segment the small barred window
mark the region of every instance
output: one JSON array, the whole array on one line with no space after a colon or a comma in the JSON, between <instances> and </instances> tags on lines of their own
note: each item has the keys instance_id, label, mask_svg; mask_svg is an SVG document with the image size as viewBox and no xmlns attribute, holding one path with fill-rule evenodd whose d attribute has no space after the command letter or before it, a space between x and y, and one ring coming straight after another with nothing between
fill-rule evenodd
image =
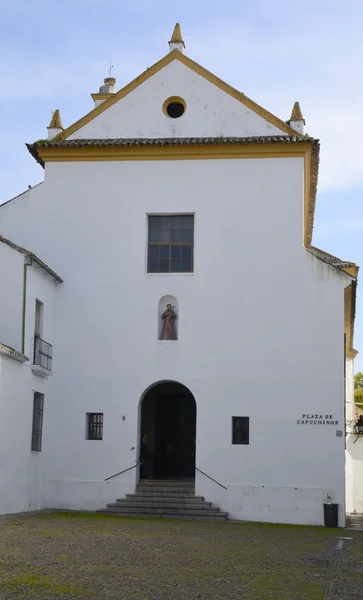
<instances>
[{"instance_id":1,"label":"small barred window","mask_svg":"<svg viewBox=\"0 0 363 600\"><path fill-rule=\"evenodd\" d=\"M92 440L103 440L103 413L87 413L87 439Z\"/></svg>"}]
</instances>

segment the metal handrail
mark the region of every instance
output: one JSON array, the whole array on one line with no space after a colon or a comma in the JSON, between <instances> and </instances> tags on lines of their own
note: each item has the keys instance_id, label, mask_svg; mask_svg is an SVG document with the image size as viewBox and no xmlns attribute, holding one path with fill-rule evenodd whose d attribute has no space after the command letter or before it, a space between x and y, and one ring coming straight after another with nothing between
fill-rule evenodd
<instances>
[{"instance_id":1,"label":"metal handrail","mask_svg":"<svg viewBox=\"0 0 363 600\"><path fill-rule=\"evenodd\" d=\"M199 472L211 480L216 483L221 487L225 489L227 489L227 487L222 484L201 470L197 467L195 467L195 470Z\"/></svg>"},{"instance_id":2,"label":"metal handrail","mask_svg":"<svg viewBox=\"0 0 363 600\"><path fill-rule=\"evenodd\" d=\"M44 340L37 334L34 337L33 360L33 364L44 368L51 372L52 369L52 358L53 346L49 343Z\"/></svg>"},{"instance_id":3,"label":"metal handrail","mask_svg":"<svg viewBox=\"0 0 363 600\"><path fill-rule=\"evenodd\" d=\"M140 464L141 464L140 458L138 458L136 464L124 470L109 477L104 480L105 481L107 481L117 476L122 474L135 468Z\"/></svg>"}]
</instances>

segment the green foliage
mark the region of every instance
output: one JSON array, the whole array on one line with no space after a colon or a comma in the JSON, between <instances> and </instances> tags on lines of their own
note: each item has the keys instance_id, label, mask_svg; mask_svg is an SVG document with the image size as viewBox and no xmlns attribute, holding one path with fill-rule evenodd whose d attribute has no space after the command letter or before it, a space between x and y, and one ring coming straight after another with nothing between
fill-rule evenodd
<instances>
[{"instance_id":1,"label":"green foliage","mask_svg":"<svg viewBox=\"0 0 363 600\"><path fill-rule=\"evenodd\" d=\"M363 373L359 370L354 376L354 400L358 407L359 408L363 408Z\"/></svg>"},{"instance_id":2,"label":"green foliage","mask_svg":"<svg viewBox=\"0 0 363 600\"><path fill-rule=\"evenodd\" d=\"M363 373L360 371L358 371L354 376L354 389L357 390L363 390Z\"/></svg>"},{"instance_id":3,"label":"green foliage","mask_svg":"<svg viewBox=\"0 0 363 600\"><path fill-rule=\"evenodd\" d=\"M354 400L356 404L357 404L359 408L363 408L363 390L358 388L354 390Z\"/></svg>"}]
</instances>

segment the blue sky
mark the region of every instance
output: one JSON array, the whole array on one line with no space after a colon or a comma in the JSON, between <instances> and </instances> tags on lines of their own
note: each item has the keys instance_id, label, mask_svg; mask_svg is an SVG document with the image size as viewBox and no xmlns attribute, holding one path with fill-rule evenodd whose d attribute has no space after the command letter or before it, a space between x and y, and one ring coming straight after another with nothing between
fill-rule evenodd
<instances>
[{"instance_id":1,"label":"blue sky","mask_svg":"<svg viewBox=\"0 0 363 600\"><path fill-rule=\"evenodd\" d=\"M360 141L360 128L363 124L363 82L362 71L363 49L363 3L359 0L309 0L293 3L289 0L186 0L175 2L167 0L64 0L60 3L53 0L0 0L0 127L2 143L0 149L0 204L42 179L42 170L29 155L24 144L46 136L53 109L60 108L64 126L69 125L90 110L93 105L90 93L98 91L112 59L118 89L165 55L175 22L180 21L186 46L186 54L284 120L288 120L294 100L299 100L306 122L306 132L321 140L321 165L313 244L363 267L363 154ZM356 369L363 369L363 331L362 296L359 289L355 344L362 352L356 360Z\"/></svg>"}]
</instances>

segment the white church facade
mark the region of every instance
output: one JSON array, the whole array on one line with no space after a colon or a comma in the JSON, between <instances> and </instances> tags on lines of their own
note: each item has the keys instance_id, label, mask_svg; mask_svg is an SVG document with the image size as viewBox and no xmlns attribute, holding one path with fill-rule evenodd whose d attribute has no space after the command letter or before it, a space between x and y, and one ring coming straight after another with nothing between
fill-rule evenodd
<instances>
[{"instance_id":1,"label":"white church facade","mask_svg":"<svg viewBox=\"0 0 363 600\"><path fill-rule=\"evenodd\" d=\"M31 154L44 169L44 181L0 207L0 269L3 294L0 299L0 514L46 508L98 510L134 491L139 480L195 481L195 493L220 506L233 519L323 525L323 504L328 497L339 506L339 525L345 522L346 503L345 458L345 397L351 403L354 351L353 340L357 267L311 246L318 177L319 141L304 134L304 120L297 102L289 121L282 121L184 55L180 28L176 26L167 55L118 92L111 77L94 97L95 109L66 129L57 110L49 127L49 138L27 145ZM357 491L348 493L349 510L362 512ZM363 462L355 461L354 474Z\"/></svg>"}]
</instances>

